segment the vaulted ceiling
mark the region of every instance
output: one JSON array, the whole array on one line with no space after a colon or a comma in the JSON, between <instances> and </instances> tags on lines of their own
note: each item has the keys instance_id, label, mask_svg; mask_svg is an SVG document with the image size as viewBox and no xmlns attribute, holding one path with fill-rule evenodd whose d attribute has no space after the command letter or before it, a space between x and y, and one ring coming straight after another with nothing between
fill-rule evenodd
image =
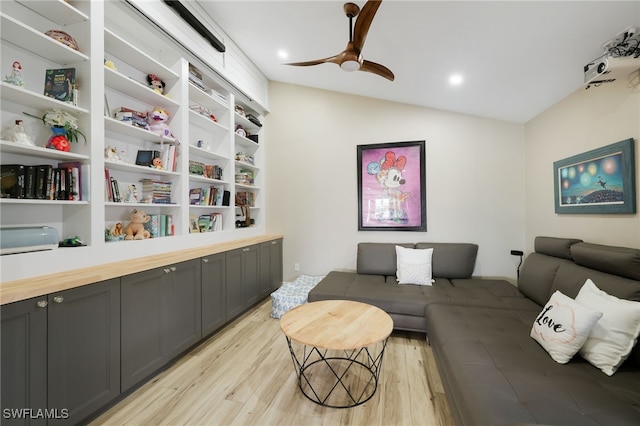
<instances>
[{"instance_id":1,"label":"vaulted ceiling","mask_svg":"<svg viewBox=\"0 0 640 426\"><path fill-rule=\"evenodd\" d=\"M383 64L395 72L394 82L366 72L344 72L336 64L325 64L309 67L291 67L282 63L328 57L341 52L348 41L348 20L344 14L342 1L236 1L198 0L199 4L224 31L250 58L268 79L359 95L516 122L525 122L583 86L583 66L603 54L602 45L630 26L640 27L640 1L416 1L384 0L375 16L363 49L365 59ZM464 77L459 86L451 86L448 80L454 72ZM279 51L288 53L286 60L279 56ZM362 8L365 0L356 0Z\"/></svg>"}]
</instances>

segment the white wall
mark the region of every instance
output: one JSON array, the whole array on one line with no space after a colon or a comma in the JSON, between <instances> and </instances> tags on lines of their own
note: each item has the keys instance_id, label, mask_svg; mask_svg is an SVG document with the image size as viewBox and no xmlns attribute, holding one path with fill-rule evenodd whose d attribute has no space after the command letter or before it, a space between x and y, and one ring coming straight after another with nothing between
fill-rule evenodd
<instances>
[{"instance_id":1,"label":"white wall","mask_svg":"<svg viewBox=\"0 0 640 426\"><path fill-rule=\"evenodd\" d=\"M640 209L640 172L638 174L640 129L640 91L634 91L626 85L626 80L587 89L580 89L529 122L525 125L526 191L526 251L532 251L535 236L543 235L578 238L594 243L640 248L640 216L636 214L615 215L555 214L554 203L553 162L629 138L635 138L636 164L636 198Z\"/></svg>"},{"instance_id":2,"label":"white wall","mask_svg":"<svg viewBox=\"0 0 640 426\"><path fill-rule=\"evenodd\" d=\"M510 255L510 249L524 249L524 129L522 125L276 82L270 82L270 113L266 118L265 130L269 145L267 156L267 232L284 234L284 278L288 281L299 274L292 269L295 262L300 264L300 273L320 275L335 269L355 269L356 244L362 241L385 242L474 242L480 247L474 275L515 278L518 259ZM357 225L356 145L426 139L427 232L358 232Z\"/></svg>"}]
</instances>

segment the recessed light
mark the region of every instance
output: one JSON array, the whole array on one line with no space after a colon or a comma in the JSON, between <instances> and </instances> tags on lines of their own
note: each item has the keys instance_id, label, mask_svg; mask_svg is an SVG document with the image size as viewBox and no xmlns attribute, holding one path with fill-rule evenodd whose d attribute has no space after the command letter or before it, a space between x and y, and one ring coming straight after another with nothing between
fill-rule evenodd
<instances>
[{"instance_id":1,"label":"recessed light","mask_svg":"<svg viewBox=\"0 0 640 426\"><path fill-rule=\"evenodd\" d=\"M283 49L279 49L277 53L279 58L282 59L287 59L288 57L288 53L287 51Z\"/></svg>"},{"instance_id":2,"label":"recessed light","mask_svg":"<svg viewBox=\"0 0 640 426\"><path fill-rule=\"evenodd\" d=\"M453 86L458 86L462 84L464 80L464 79L463 75L459 73L454 73L456 74L452 74L449 78L449 84Z\"/></svg>"}]
</instances>

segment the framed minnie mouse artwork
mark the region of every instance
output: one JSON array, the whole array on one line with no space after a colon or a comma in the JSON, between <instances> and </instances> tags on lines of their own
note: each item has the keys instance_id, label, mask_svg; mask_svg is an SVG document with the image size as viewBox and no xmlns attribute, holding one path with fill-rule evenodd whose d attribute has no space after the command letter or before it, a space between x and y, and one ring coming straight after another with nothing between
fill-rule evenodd
<instances>
[{"instance_id":1,"label":"framed minnie mouse artwork","mask_svg":"<svg viewBox=\"0 0 640 426\"><path fill-rule=\"evenodd\" d=\"M410 141L389 143L361 145L357 145L358 225L358 231L380 230L391 231L426 231L426 200L425 141Z\"/></svg>"}]
</instances>

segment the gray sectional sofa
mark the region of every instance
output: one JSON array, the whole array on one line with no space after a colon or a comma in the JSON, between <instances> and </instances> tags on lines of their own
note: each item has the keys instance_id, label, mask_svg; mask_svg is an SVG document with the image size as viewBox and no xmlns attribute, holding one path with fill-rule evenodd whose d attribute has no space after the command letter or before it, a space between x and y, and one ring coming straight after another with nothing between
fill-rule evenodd
<instances>
[{"instance_id":1,"label":"gray sectional sofa","mask_svg":"<svg viewBox=\"0 0 640 426\"><path fill-rule=\"evenodd\" d=\"M434 282L431 286L397 285L395 244L379 243L359 243L356 272L330 272L309 294L308 300L344 299L362 301L379 307L389 313L397 329L425 332L434 353L454 419L460 425L535 424L560 425L640 425L640 348L638 344L615 374L608 376L576 354L567 364L558 364L530 335L532 325L553 293L557 290L574 299L588 277L602 290L621 299L640 301L640 250L586 243L576 239L536 237L535 252L528 255L522 267L517 287L506 281L472 278L478 248L475 244L439 243L400 244L405 247L434 248L432 261Z\"/></svg>"}]
</instances>

